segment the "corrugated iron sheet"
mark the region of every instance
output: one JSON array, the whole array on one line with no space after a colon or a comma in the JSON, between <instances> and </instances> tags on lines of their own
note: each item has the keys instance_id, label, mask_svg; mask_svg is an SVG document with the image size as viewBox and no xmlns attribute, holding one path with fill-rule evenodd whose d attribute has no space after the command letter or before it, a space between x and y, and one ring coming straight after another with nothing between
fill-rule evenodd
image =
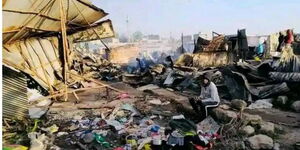
<instances>
[{"instance_id":1,"label":"corrugated iron sheet","mask_svg":"<svg viewBox=\"0 0 300 150\"><path fill-rule=\"evenodd\" d=\"M58 35L61 30L60 13L60 0L23 0L19 1L11 0L7 0L2 2L3 8L3 48L2 52L3 56L3 63L28 74L43 87L48 90L58 90L62 88L64 83L62 81L62 62L60 54ZM99 39L99 38L92 29L95 29L100 38L105 38L114 36L112 25L110 20L99 22L97 21L107 15L103 10L91 4L90 0L63 0L64 6L67 16L67 31L70 46L74 42L86 41ZM72 63L72 50L70 51L67 63ZM74 82L71 77L68 78L68 82Z\"/></svg>"},{"instance_id":2,"label":"corrugated iron sheet","mask_svg":"<svg viewBox=\"0 0 300 150\"><path fill-rule=\"evenodd\" d=\"M51 85L55 88L59 89L59 85L63 84L58 78L58 77L62 78L62 73L61 62L59 57L58 42L58 37L50 37L48 38L31 38L15 42L13 44L9 44L3 45L3 51L2 49L3 59L3 64L7 65L22 71L28 74L38 82L42 86L46 89L50 89L49 85Z\"/></svg>"},{"instance_id":3,"label":"corrugated iron sheet","mask_svg":"<svg viewBox=\"0 0 300 150\"><path fill-rule=\"evenodd\" d=\"M21 39L27 38L31 36L36 33L51 32L57 32L61 31L60 18L60 0L22 0L18 1L14 0L7 0L2 3L3 20L3 25L2 29L3 33L3 43L10 42ZM75 27L80 27L88 25L85 20L81 15L81 12L90 24L94 23L102 18L107 15L103 10L91 4L90 0L63 0L64 6L67 16L67 30L71 30Z\"/></svg>"},{"instance_id":4,"label":"corrugated iron sheet","mask_svg":"<svg viewBox=\"0 0 300 150\"><path fill-rule=\"evenodd\" d=\"M72 41L76 43L77 42L84 42L88 41L97 40L99 39L98 34L102 40L102 38L106 38L113 37L114 35L114 33L112 25L111 20L106 20L101 22L100 22L95 25L94 25L90 28L80 31L78 31L75 33L68 36ZM97 34L95 32L96 30ZM80 30L79 28L78 30Z\"/></svg>"},{"instance_id":5,"label":"corrugated iron sheet","mask_svg":"<svg viewBox=\"0 0 300 150\"><path fill-rule=\"evenodd\" d=\"M3 69L3 108L2 106L3 112L3 117L6 118L15 118L15 117L19 118L23 118L27 116L28 115L28 111L27 90L27 85L25 77L22 73L17 72L9 68L4 66Z\"/></svg>"}]
</instances>

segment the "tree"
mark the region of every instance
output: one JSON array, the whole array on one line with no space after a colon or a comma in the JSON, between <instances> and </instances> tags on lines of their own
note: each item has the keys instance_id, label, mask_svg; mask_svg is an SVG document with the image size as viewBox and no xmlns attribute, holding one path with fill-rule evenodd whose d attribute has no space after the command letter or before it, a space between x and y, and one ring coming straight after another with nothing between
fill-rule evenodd
<instances>
[{"instance_id":1,"label":"tree","mask_svg":"<svg viewBox=\"0 0 300 150\"><path fill-rule=\"evenodd\" d=\"M119 36L119 41L123 43L129 42L128 41L128 37L126 35L122 34Z\"/></svg>"},{"instance_id":2,"label":"tree","mask_svg":"<svg viewBox=\"0 0 300 150\"><path fill-rule=\"evenodd\" d=\"M137 31L133 33L132 36L132 40L135 42L141 41L143 37L143 36L142 32L138 31Z\"/></svg>"}]
</instances>

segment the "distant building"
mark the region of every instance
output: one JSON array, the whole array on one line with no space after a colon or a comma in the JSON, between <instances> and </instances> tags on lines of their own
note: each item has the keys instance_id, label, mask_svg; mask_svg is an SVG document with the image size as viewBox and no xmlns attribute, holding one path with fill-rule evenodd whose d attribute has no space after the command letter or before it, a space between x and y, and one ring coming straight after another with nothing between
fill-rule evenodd
<instances>
[{"instance_id":1,"label":"distant building","mask_svg":"<svg viewBox=\"0 0 300 150\"><path fill-rule=\"evenodd\" d=\"M149 34L151 35L147 35L146 34L145 39L150 40L160 40L160 36L159 35Z\"/></svg>"},{"instance_id":2,"label":"distant building","mask_svg":"<svg viewBox=\"0 0 300 150\"><path fill-rule=\"evenodd\" d=\"M120 42L119 39L115 38L106 38L101 40L103 41L103 42L108 44L119 43Z\"/></svg>"}]
</instances>

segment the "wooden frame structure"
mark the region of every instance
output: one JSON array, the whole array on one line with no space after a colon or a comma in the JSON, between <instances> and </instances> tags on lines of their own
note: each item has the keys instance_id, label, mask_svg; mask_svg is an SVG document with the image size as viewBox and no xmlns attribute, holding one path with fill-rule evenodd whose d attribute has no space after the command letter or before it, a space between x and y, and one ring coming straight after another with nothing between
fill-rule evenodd
<instances>
[{"instance_id":1,"label":"wooden frame structure","mask_svg":"<svg viewBox=\"0 0 300 150\"><path fill-rule=\"evenodd\" d=\"M73 93L75 97L79 100L76 92L95 88L106 88L107 97L109 97L109 91L112 90L119 92L124 92L115 88L96 80L79 77L96 83L100 86L89 88L84 88L72 90L68 90L68 79L75 75L69 72L69 63L71 62L69 55L72 49L72 40L77 40L70 36L70 34L81 32L88 29L93 31L93 36L97 35L97 39L101 41L104 46L109 49L105 43L100 39L114 36L113 29L110 20L97 23L94 22L107 15L103 10L93 5L87 0L38 0L34 1L28 0L21 1L20 3L16 4L16 1L10 0L5 0L3 4L4 20L8 20L4 23L3 30L3 51L7 59L2 59L5 65L10 66L26 73L31 76L32 75L46 86L49 91L50 95L44 98L55 98L58 96L64 96L64 100L67 101L69 93ZM61 63L62 68L53 71L60 71L63 78L63 82L64 86L63 90L57 90L52 79L48 77L54 76L52 72L47 71L47 67L52 66L55 61L48 58L50 62L45 62L41 57L41 53L37 52L33 49L39 45L29 45L25 42L30 38L37 39L37 40L31 42L40 43L39 48L43 49L43 45L45 42L39 39L40 35L45 36L53 36L61 35L62 41L62 49L63 59ZM29 47L32 52L27 52L28 49L23 50L22 44ZM15 63L14 61L20 59L25 63ZM98 26L103 29L102 32L97 31ZM58 51L58 48L52 45L53 49ZM59 17L57 14L56 10L59 10ZM19 17L21 21L16 21ZM29 58L32 62L27 62ZM92 16L87 19L86 16ZM84 34L90 34L88 31ZM47 57L47 53L43 54ZM35 54L35 57L30 56ZM31 57L23 55L26 54ZM16 6L16 11L14 5Z\"/></svg>"}]
</instances>

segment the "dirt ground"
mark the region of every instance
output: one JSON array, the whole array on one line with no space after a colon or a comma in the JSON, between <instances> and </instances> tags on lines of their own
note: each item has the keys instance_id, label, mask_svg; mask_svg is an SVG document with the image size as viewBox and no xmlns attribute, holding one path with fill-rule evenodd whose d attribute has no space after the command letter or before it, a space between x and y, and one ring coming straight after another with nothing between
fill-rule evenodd
<instances>
[{"instance_id":1,"label":"dirt ground","mask_svg":"<svg viewBox=\"0 0 300 150\"><path fill-rule=\"evenodd\" d=\"M278 131L279 133L275 138L275 142L278 142L281 146L282 149L293 149L291 146L297 142L300 142L300 113L285 111L279 109L273 108L270 109L263 109L249 110L245 110L245 112L252 114L260 115L263 119L265 121L273 122L280 131Z\"/></svg>"},{"instance_id":2,"label":"dirt ground","mask_svg":"<svg viewBox=\"0 0 300 150\"><path fill-rule=\"evenodd\" d=\"M57 102L52 105L48 112L47 116L49 120L65 120L63 121L55 121L50 123L57 123L58 126L61 126L60 131L67 131L69 125L70 127L70 120L79 116L83 116L89 118L99 117L107 109L115 106L115 102L132 103L144 116L151 116L155 115L160 117L153 119L155 123L164 126L168 124L168 120L174 115L183 114L191 120L198 122L198 117L193 112L188 102L188 98L180 93L161 88L153 90L151 93L139 91L132 87L123 83L113 83L112 86L124 91L131 97L119 100L114 100L119 93L115 92L110 92L110 97L108 100L105 90L90 90L78 93L77 93L80 100L80 103L75 103L76 99L74 96L70 95L70 100L67 102ZM274 142L278 142L282 149L290 149L293 144L300 141L300 117L299 113L283 111L278 109L273 108L271 109L245 110L246 113L260 115L264 121L269 121L275 124L278 134L274 138ZM73 137L65 137L63 136L56 139L54 143L63 148L70 148L70 145L65 145L66 141L71 140ZM110 142L119 145L122 138L121 135L114 135L114 133L110 133L107 135L112 137ZM163 102L171 102L166 105L153 105L146 102L154 99L159 99Z\"/></svg>"}]
</instances>

